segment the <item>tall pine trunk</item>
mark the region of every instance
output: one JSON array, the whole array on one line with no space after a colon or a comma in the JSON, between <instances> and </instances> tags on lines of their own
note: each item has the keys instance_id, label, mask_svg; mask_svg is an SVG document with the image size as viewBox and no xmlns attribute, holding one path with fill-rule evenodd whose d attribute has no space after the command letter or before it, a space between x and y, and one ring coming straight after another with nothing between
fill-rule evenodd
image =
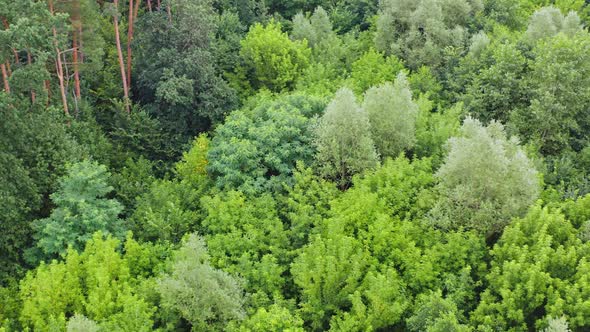
<instances>
[{"instance_id":1,"label":"tall pine trunk","mask_svg":"<svg viewBox=\"0 0 590 332\"><path fill-rule=\"evenodd\" d=\"M134 14L133 9L134 9L133 2L135 0L129 0L129 13L128 24L127 47L127 82L129 89L131 85L131 77L132 57L132 53L131 44L133 37ZM141 0L136 0L137 4Z\"/></svg>"},{"instance_id":2,"label":"tall pine trunk","mask_svg":"<svg viewBox=\"0 0 590 332\"><path fill-rule=\"evenodd\" d=\"M4 85L4 89L7 94L11 93L10 92L10 88L8 80L8 76L6 68L6 66L3 62L1 65L0 63L0 68L2 72L3 81Z\"/></svg>"},{"instance_id":3,"label":"tall pine trunk","mask_svg":"<svg viewBox=\"0 0 590 332\"><path fill-rule=\"evenodd\" d=\"M53 36L55 37L53 41L56 53L56 70L59 82L60 90L64 111L67 116L69 113L66 93L64 84L64 80L63 67L61 59L61 53L59 49L58 42L58 37L56 28L52 27ZM53 16L54 13L53 2L52 0L48 0L49 6L50 11Z\"/></svg>"},{"instance_id":4,"label":"tall pine trunk","mask_svg":"<svg viewBox=\"0 0 590 332\"><path fill-rule=\"evenodd\" d=\"M79 69L79 65L80 42L80 38L81 40L80 32L82 28L81 7L80 0L72 0L71 20L73 28L72 44L73 48L73 62L74 72L75 90L75 94L76 100L81 100L80 76Z\"/></svg>"},{"instance_id":5,"label":"tall pine trunk","mask_svg":"<svg viewBox=\"0 0 590 332\"><path fill-rule=\"evenodd\" d=\"M120 39L119 27L118 20L118 0L114 0L114 4L117 12L114 17L114 25L117 51L122 80L125 102L126 109L127 113L130 113L129 98L127 81L126 77L125 66L122 51Z\"/></svg>"}]
</instances>

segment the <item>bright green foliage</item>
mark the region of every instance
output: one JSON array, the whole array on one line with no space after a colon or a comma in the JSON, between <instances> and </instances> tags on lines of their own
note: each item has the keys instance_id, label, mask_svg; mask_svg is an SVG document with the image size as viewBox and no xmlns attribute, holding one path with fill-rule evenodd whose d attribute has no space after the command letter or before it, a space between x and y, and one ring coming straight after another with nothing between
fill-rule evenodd
<instances>
[{"instance_id":1,"label":"bright green foliage","mask_svg":"<svg viewBox=\"0 0 590 332\"><path fill-rule=\"evenodd\" d=\"M369 266L371 259L368 253L362 249L362 245L356 239L338 234L334 234L326 238L318 237L313 240L310 245L305 247L292 265L291 270L296 285L302 289L302 305L301 312L305 320L310 322L313 330L321 330L326 328L331 316L339 309L350 305L349 295L360 286L362 279Z\"/></svg>"},{"instance_id":2,"label":"bright green foliage","mask_svg":"<svg viewBox=\"0 0 590 332\"><path fill-rule=\"evenodd\" d=\"M328 216L330 208L330 202L333 198L337 197L338 191L335 185L316 176L311 168L304 168L303 164L298 164L297 168L293 176L295 183L288 191L284 198L284 202L279 211L289 223L289 227L288 231L292 248L297 249L308 243L310 237L317 232L322 223L323 219Z\"/></svg>"},{"instance_id":3,"label":"bright green foliage","mask_svg":"<svg viewBox=\"0 0 590 332\"><path fill-rule=\"evenodd\" d=\"M223 125L218 127L207 157L210 161L206 168L215 181L218 188L237 188L248 193L266 190L279 191L283 189L283 183L291 183L290 177L297 161L302 161L309 164L312 160L314 151L312 144L311 123L310 118L320 113L325 105L322 100L301 95L292 95L273 101L263 100L257 107L234 112L228 117Z\"/></svg>"},{"instance_id":4,"label":"bright green foliage","mask_svg":"<svg viewBox=\"0 0 590 332\"><path fill-rule=\"evenodd\" d=\"M230 328L229 331L236 332L272 332L276 331L293 332L303 332L303 320L295 314L285 308L275 304L267 308L259 308L254 314L247 319L238 327Z\"/></svg>"},{"instance_id":5,"label":"bright green foliage","mask_svg":"<svg viewBox=\"0 0 590 332\"><path fill-rule=\"evenodd\" d=\"M544 7L536 11L531 17L526 33L527 38L532 41L536 41L540 39L552 37L559 33L563 33L571 36L582 30L581 21L577 13L573 11L569 12L567 16L564 16L558 8L550 6L551 7Z\"/></svg>"},{"instance_id":6,"label":"bright green foliage","mask_svg":"<svg viewBox=\"0 0 590 332\"><path fill-rule=\"evenodd\" d=\"M397 77L394 84L387 83L378 87L374 87L370 89L365 93L364 100L362 107L368 113L371 126L372 137L378 152L382 158L398 156L402 152L413 147L415 140L415 123L418 112L418 107L412 99L412 94L405 74L401 71Z\"/></svg>"},{"instance_id":7,"label":"bright green foliage","mask_svg":"<svg viewBox=\"0 0 590 332\"><path fill-rule=\"evenodd\" d=\"M351 85L356 93L360 95L372 87L387 82L393 82L400 71L404 69L402 62L394 56L385 57L382 53L377 52L372 48L352 64L352 68L350 76Z\"/></svg>"},{"instance_id":8,"label":"bright green foliage","mask_svg":"<svg viewBox=\"0 0 590 332\"><path fill-rule=\"evenodd\" d=\"M179 242L183 235L189 232L196 230L198 223L201 218L198 212L199 197L203 193L184 182L162 180L153 182L149 191L137 199L136 209L130 218L130 228L138 238L144 241L164 241Z\"/></svg>"},{"instance_id":9,"label":"bright green foliage","mask_svg":"<svg viewBox=\"0 0 590 332\"><path fill-rule=\"evenodd\" d=\"M499 241L491 253L493 258L491 271L487 278L489 285L483 294L481 301L472 318L478 325L497 330L507 330L524 331L543 326L544 315L555 317L566 315L571 327L575 329L583 329L589 326L588 296L590 289L587 274L590 269L587 258L590 248L576 237L576 231L560 212L539 206L533 206L525 218L515 220L513 224L507 227Z\"/></svg>"},{"instance_id":10,"label":"bright green foliage","mask_svg":"<svg viewBox=\"0 0 590 332\"><path fill-rule=\"evenodd\" d=\"M277 215L276 204L270 195L266 195L256 198L247 198L241 193L236 190L211 197L203 197L202 203L207 215L203 222L212 265L230 273L238 275L245 279L245 289L250 293L254 293L252 301L264 301L268 298L276 298L280 296L285 281L282 275L286 268L280 264L286 257L288 240L283 224Z\"/></svg>"},{"instance_id":11,"label":"bright green foliage","mask_svg":"<svg viewBox=\"0 0 590 332\"><path fill-rule=\"evenodd\" d=\"M564 35L559 35L551 39L539 42L534 50L536 60L531 66L530 84L532 89L529 108L523 109L513 115L512 122L522 136L539 143L542 153L549 155L556 154L569 147L578 152L588 141L585 136L590 127L589 115L586 111L590 104L590 88L587 83L590 78L590 35L586 33L580 33L571 38Z\"/></svg>"},{"instance_id":12,"label":"bright green foliage","mask_svg":"<svg viewBox=\"0 0 590 332\"><path fill-rule=\"evenodd\" d=\"M81 314L96 322L100 327L110 331L150 331L153 324L151 317L155 309L136 294L133 285L136 278L130 272L130 265L126 258L117 252L120 242L110 236L106 238L99 231L87 242L85 251L80 254L70 248L63 262L54 261L49 264L42 263L37 269L28 273L21 283L20 296L23 302L21 321L25 327L32 328L36 331L49 331L52 324L59 324L59 331L65 331L65 317Z\"/></svg>"},{"instance_id":13,"label":"bright green foliage","mask_svg":"<svg viewBox=\"0 0 590 332\"><path fill-rule=\"evenodd\" d=\"M461 125L460 120L463 112L463 104L457 104L447 109L440 109L433 111L433 106L432 101L428 100L424 95L416 101L419 110L416 122L416 143L413 151L419 157L431 157L433 160L433 164L436 168L442 163L445 151L445 144L449 138L457 134Z\"/></svg>"},{"instance_id":14,"label":"bright green foliage","mask_svg":"<svg viewBox=\"0 0 590 332\"><path fill-rule=\"evenodd\" d=\"M249 84L248 88L255 90L263 88L276 92L291 89L303 70L308 66L311 53L306 42L291 41L286 33L281 32L281 24L271 21L265 26L257 23L251 27L248 33L241 42L240 56L243 64L239 69L243 78L239 74L237 79L246 79ZM238 82L242 84L246 82Z\"/></svg>"},{"instance_id":15,"label":"bright green foliage","mask_svg":"<svg viewBox=\"0 0 590 332\"><path fill-rule=\"evenodd\" d=\"M370 125L367 113L357 105L355 96L352 91L344 88L339 90L333 100L328 106L317 127L315 133L316 139L315 143L318 151L316 157L320 174L325 177L336 181L341 188L345 188L353 175L376 166L378 162L378 158L370 132Z\"/></svg>"},{"instance_id":16,"label":"bright green foliage","mask_svg":"<svg viewBox=\"0 0 590 332\"><path fill-rule=\"evenodd\" d=\"M211 331L222 330L229 321L242 318L244 314L242 307L244 301L242 291L239 282L225 272L212 268L209 263L209 257L204 241L195 232L186 237L181 247L174 255L169 268L169 273L159 278L157 288L162 298L161 303L162 307L178 312L180 316L190 323L194 331L206 330Z\"/></svg>"},{"instance_id":17,"label":"bright green foliage","mask_svg":"<svg viewBox=\"0 0 590 332\"><path fill-rule=\"evenodd\" d=\"M65 256L68 247L78 250L82 250L85 244L97 230L121 239L124 235L125 229L122 221L118 217L122 210L122 206L116 200L105 198L113 189L108 183L110 173L108 173L105 166L87 160L82 162L71 165L68 170L68 174L59 180L60 189L50 196L56 207L48 218L35 221L33 225L35 231L36 247L40 250L38 258L45 259L53 258L57 255Z\"/></svg>"},{"instance_id":18,"label":"bright green foliage","mask_svg":"<svg viewBox=\"0 0 590 332\"><path fill-rule=\"evenodd\" d=\"M208 166L207 154L209 150L210 140L205 134L202 134L193 141L191 149L187 152L183 153L183 157L181 161L176 164L176 172L181 179L196 184L205 181L207 174L207 164Z\"/></svg>"},{"instance_id":19,"label":"bright green foliage","mask_svg":"<svg viewBox=\"0 0 590 332\"><path fill-rule=\"evenodd\" d=\"M508 139L501 124L493 122L487 127L483 127L478 121L467 117L462 126L460 136L449 139L449 152L444 163L438 171L440 197L431 212L432 221L440 227L448 229L466 228L474 229L489 235L500 230L514 217L522 216L537 197L539 190L539 179L533 165L519 146L515 138Z\"/></svg>"}]
</instances>

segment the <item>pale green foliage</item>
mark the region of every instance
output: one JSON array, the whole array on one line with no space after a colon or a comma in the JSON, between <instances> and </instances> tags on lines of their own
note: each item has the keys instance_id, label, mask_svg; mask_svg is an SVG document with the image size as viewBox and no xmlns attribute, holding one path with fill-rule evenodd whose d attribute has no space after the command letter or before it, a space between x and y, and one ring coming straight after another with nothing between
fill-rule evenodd
<instances>
[{"instance_id":1,"label":"pale green foliage","mask_svg":"<svg viewBox=\"0 0 590 332\"><path fill-rule=\"evenodd\" d=\"M322 7L317 7L309 19L307 18L301 13L296 14L293 18L293 28L291 33L291 37L296 40L307 40L309 46L313 48L319 44L324 40L331 37L333 33L331 23L327 13Z\"/></svg>"},{"instance_id":2,"label":"pale green foliage","mask_svg":"<svg viewBox=\"0 0 590 332\"><path fill-rule=\"evenodd\" d=\"M80 251L96 231L101 231L119 238L124 236L123 222L117 217L122 211L122 206L116 200L105 198L113 189L108 183L110 174L104 166L87 160L82 162L71 165L68 170L68 174L60 179L58 191L51 195L52 200L56 207L48 218L35 221L33 227L36 232L35 237L38 241L36 246L41 250L40 258L50 258L56 255L64 255L69 246Z\"/></svg>"},{"instance_id":3,"label":"pale green foliage","mask_svg":"<svg viewBox=\"0 0 590 332\"><path fill-rule=\"evenodd\" d=\"M386 57L381 53L377 52L373 49L370 49L352 64L352 68L350 76L350 84L356 93L360 95L361 94L371 87L387 82L392 82L404 67L401 61L393 55Z\"/></svg>"},{"instance_id":4,"label":"pale green foliage","mask_svg":"<svg viewBox=\"0 0 590 332\"><path fill-rule=\"evenodd\" d=\"M370 123L367 113L359 107L352 91L344 88L338 91L332 102L328 105L324 114L320 120L315 132L316 136L315 143L318 151L316 157L321 175L336 181L341 188L346 187L353 175L374 167L378 164L378 156L375 150L374 143L370 135Z\"/></svg>"},{"instance_id":5,"label":"pale green foliage","mask_svg":"<svg viewBox=\"0 0 590 332\"><path fill-rule=\"evenodd\" d=\"M543 328L543 332L571 332L571 331L567 322L566 318L562 316L563 317L555 318L551 318L551 316L548 320L548 325L544 330Z\"/></svg>"},{"instance_id":6,"label":"pale green foliage","mask_svg":"<svg viewBox=\"0 0 590 332\"><path fill-rule=\"evenodd\" d=\"M130 265L126 257L117 252L120 242L110 236L106 238L99 231L87 242L85 250L80 254L70 249L62 262L43 263L36 269L27 274L20 284L20 295L23 305L20 318L24 326L32 328L36 331L46 331L50 325L58 324L61 331L65 330L65 318L77 314L85 315L107 331L149 331L153 325L152 316L155 309L139 296L134 288L135 277L131 272ZM134 240L128 239L128 244Z\"/></svg>"},{"instance_id":7,"label":"pale green foliage","mask_svg":"<svg viewBox=\"0 0 590 332\"><path fill-rule=\"evenodd\" d=\"M410 149L415 144L415 124L418 113L418 107L412 99L412 94L405 73L400 72L397 77L394 84L387 83L378 87L374 87L370 89L365 93L364 100L362 107L368 113L371 126L371 132L377 151L384 160L387 157L395 157L405 150Z\"/></svg>"},{"instance_id":8,"label":"pale green foliage","mask_svg":"<svg viewBox=\"0 0 590 332\"><path fill-rule=\"evenodd\" d=\"M526 33L527 38L532 41L536 41L540 39L552 37L559 33L563 33L570 36L582 30L581 20L575 11L570 11L567 16L564 16L559 9L552 6L544 7L534 12L530 20Z\"/></svg>"},{"instance_id":9,"label":"pale green foliage","mask_svg":"<svg viewBox=\"0 0 590 332\"><path fill-rule=\"evenodd\" d=\"M266 309L267 308L260 308L252 315L247 319L238 327L229 328L229 331L234 332L273 332L277 331L290 332L303 332L303 320L298 315L294 314L288 309L275 304Z\"/></svg>"},{"instance_id":10,"label":"pale green foliage","mask_svg":"<svg viewBox=\"0 0 590 332\"><path fill-rule=\"evenodd\" d=\"M465 332L471 330L465 325L459 324L457 320L458 313L458 309L456 305L451 299L443 298L440 290L427 294L421 294L417 300L417 305L413 315L407 319L407 326L410 331L421 332L421 331L432 332Z\"/></svg>"},{"instance_id":11,"label":"pale green foliage","mask_svg":"<svg viewBox=\"0 0 590 332\"><path fill-rule=\"evenodd\" d=\"M307 42L291 41L286 33L282 33L280 24L272 21L265 26L257 23L251 27L247 35L241 42L240 56L242 60L241 74L246 75L250 80L250 87L255 90L263 88L278 92L292 88L297 79L301 73L309 64L309 60L311 52L307 46Z\"/></svg>"},{"instance_id":12,"label":"pale green foliage","mask_svg":"<svg viewBox=\"0 0 590 332\"><path fill-rule=\"evenodd\" d=\"M446 0L382 0L380 4L379 16L376 25L375 44L379 50L389 54L394 53L406 61L410 68L418 68L422 65L428 65L437 68L443 60L443 48L463 48L467 35L466 27L471 17L481 11L483 7L479 1L456 0L452 1Z\"/></svg>"},{"instance_id":13,"label":"pale green foliage","mask_svg":"<svg viewBox=\"0 0 590 332\"><path fill-rule=\"evenodd\" d=\"M515 138L508 139L501 124L493 121L488 127L484 127L476 120L467 117L462 126L459 137L454 137L449 140L449 151L444 163L436 174L439 180L440 198L432 211L433 222L442 228L453 229L464 227L477 230L488 234L500 231L513 217L522 216L537 197L539 192L539 179L533 165L519 146Z\"/></svg>"},{"instance_id":14,"label":"pale green foliage","mask_svg":"<svg viewBox=\"0 0 590 332\"><path fill-rule=\"evenodd\" d=\"M169 268L169 273L161 277L158 281L157 289L161 296L161 306L179 312L182 317L191 323L193 330L222 330L229 321L244 318L244 313L242 308L244 301L242 291L238 281L226 273L211 267L209 263L209 257L203 239L194 233L187 236L180 249L175 253Z\"/></svg>"},{"instance_id":15,"label":"pale green foliage","mask_svg":"<svg viewBox=\"0 0 590 332\"><path fill-rule=\"evenodd\" d=\"M529 77L529 84L531 88L529 107L520 109L512 114L511 121L521 135L538 144L542 153L546 155L557 154L570 146L579 151L588 141L586 135L590 127L590 120L587 111L590 106L590 35L586 33L580 33L571 37L561 34L549 39L540 41L534 49L535 61L531 66L532 70Z\"/></svg>"},{"instance_id":16,"label":"pale green foliage","mask_svg":"<svg viewBox=\"0 0 590 332\"><path fill-rule=\"evenodd\" d=\"M490 40L488 36L482 31L479 32L471 37L471 43L469 48L469 52L471 56L476 57L478 57L485 48L490 44Z\"/></svg>"},{"instance_id":17,"label":"pale green foliage","mask_svg":"<svg viewBox=\"0 0 590 332\"><path fill-rule=\"evenodd\" d=\"M66 328L67 332L99 332L100 329L97 323L89 319L83 315L76 314L68 320Z\"/></svg>"}]
</instances>

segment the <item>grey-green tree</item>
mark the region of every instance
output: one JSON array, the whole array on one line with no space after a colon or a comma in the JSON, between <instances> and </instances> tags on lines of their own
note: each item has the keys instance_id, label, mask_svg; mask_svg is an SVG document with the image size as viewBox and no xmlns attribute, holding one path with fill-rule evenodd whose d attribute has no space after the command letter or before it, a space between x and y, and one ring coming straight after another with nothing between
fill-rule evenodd
<instances>
[{"instance_id":1,"label":"grey-green tree","mask_svg":"<svg viewBox=\"0 0 590 332\"><path fill-rule=\"evenodd\" d=\"M415 126L418 113L418 106L412 99L412 94L405 73L400 72L397 76L394 84L386 83L380 86L371 88L365 93L364 100L362 107L368 113L371 126L371 132L377 151L384 160L387 157L395 157L405 150L413 147L415 140Z\"/></svg>"},{"instance_id":2,"label":"grey-green tree","mask_svg":"<svg viewBox=\"0 0 590 332\"><path fill-rule=\"evenodd\" d=\"M316 160L318 165L320 174L327 178L336 181L341 188L347 188L353 175L374 167L378 164L378 155L371 137L369 117L365 111L358 106L354 93L346 88L342 88L336 94L332 102L328 105L315 130L315 144L317 148Z\"/></svg>"}]
</instances>

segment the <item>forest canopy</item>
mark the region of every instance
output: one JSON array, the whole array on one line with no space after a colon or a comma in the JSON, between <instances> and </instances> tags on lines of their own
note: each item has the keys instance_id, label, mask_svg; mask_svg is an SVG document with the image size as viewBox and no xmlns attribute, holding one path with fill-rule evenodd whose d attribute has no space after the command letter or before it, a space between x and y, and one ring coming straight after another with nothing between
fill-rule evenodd
<instances>
[{"instance_id":1,"label":"forest canopy","mask_svg":"<svg viewBox=\"0 0 590 332\"><path fill-rule=\"evenodd\" d=\"M198 331L262 332L281 331L421 331L431 332L538 331L590 331L590 3L579 0L0 0L0 303L0 332L21 331L73 332Z\"/></svg>"}]
</instances>

